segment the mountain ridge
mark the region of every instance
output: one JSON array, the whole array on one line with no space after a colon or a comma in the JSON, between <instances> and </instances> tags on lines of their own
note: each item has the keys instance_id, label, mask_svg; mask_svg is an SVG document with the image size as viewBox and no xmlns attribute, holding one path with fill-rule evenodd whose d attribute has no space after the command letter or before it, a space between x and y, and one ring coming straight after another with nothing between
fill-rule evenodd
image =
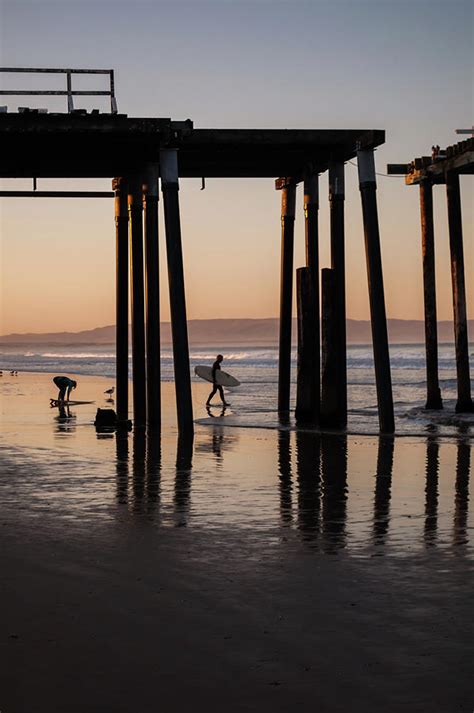
<instances>
[{"instance_id":1,"label":"mountain ridge","mask_svg":"<svg viewBox=\"0 0 474 713\"><path fill-rule=\"evenodd\" d=\"M278 344L278 318L250 319L235 318L237 319L215 319L189 320L187 324L190 344L235 345L242 344L260 346ZM71 344L115 344L115 325L106 326L74 332L24 333L13 333L0 336L0 345L30 343ZM390 343L418 343L424 341L424 321L418 320L387 319ZM371 341L370 321L347 319L347 342L355 344L367 343ZM453 325L451 321L438 321L438 338L440 342L453 342ZM171 343L171 326L169 322L161 322L161 335L162 343L167 344ZM468 329L474 337L474 320L468 320ZM293 319L293 332L296 339L296 319Z\"/></svg>"}]
</instances>

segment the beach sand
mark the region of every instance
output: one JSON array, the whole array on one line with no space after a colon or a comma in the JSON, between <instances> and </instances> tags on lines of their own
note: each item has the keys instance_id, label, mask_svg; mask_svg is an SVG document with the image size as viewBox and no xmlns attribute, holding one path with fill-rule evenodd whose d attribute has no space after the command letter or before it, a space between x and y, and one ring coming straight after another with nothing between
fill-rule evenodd
<instances>
[{"instance_id":1,"label":"beach sand","mask_svg":"<svg viewBox=\"0 0 474 713\"><path fill-rule=\"evenodd\" d=\"M172 384L162 384L164 424L161 438L135 433L120 437L96 433L92 424L96 408L109 406L103 392L113 382L99 377L80 377L73 398L96 402L71 408L71 418L62 419L48 401L57 395L50 374L3 375L0 385L2 429L0 440L1 537L0 704L1 713L62 713L224 711L382 711L472 711L472 578L473 549L469 489L472 442L468 439L341 437L284 431L227 427L199 422L192 447L177 438ZM206 384L192 384L196 419L205 417Z\"/></svg>"}]
</instances>

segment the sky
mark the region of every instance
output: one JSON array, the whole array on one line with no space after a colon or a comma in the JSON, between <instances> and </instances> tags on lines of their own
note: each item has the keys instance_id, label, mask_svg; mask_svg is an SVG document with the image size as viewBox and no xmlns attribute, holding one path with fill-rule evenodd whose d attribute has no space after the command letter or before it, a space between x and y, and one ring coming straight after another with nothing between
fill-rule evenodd
<instances>
[{"instance_id":1,"label":"sky","mask_svg":"<svg viewBox=\"0 0 474 713\"><path fill-rule=\"evenodd\" d=\"M473 126L473 4L463 0L311 0L274 1L208 0L162 2L89 0L34 1L0 0L0 66L114 68L119 111L132 116L191 118L197 128L373 128L386 130L386 143L376 153L379 217L388 317L420 320L423 314L419 202L418 188L405 186L403 178L385 176L387 163L402 163L430 153L432 143L444 147L460 140L454 129ZM10 199L0 198L0 333L81 330L114 323L115 238L112 200ZM280 259L280 198L272 179L208 179L205 192L196 180L181 180L180 195L188 317L194 319L278 316ZM346 164L347 316L367 320L369 314L362 220L356 165ZM435 187L438 319L453 319L445 188ZM473 177L462 177L464 244L469 316L474 319ZM320 245L321 267L330 266L327 175L321 175ZM295 268L304 264L303 195L300 187L297 198L298 213L295 228ZM110 181L54 181L42 179L37 188L110 189ZM2 97L12 111L19 105L65 109L64 99ZM163 224L160 216L162 320L169 320ZM33 86L32 78L3 79L4 88ZM106 110L103 99L87 99L75 105ZM30 189L31 181L0 181L2 187Z\"/></svg>"}]
</instances>

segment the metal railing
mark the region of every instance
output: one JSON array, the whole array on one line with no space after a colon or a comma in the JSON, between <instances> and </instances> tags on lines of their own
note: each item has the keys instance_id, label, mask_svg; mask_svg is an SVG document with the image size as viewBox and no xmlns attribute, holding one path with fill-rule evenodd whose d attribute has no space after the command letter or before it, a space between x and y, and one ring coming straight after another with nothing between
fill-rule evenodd
<instances>
[{"instance_id":1,"label":"metal railing","mask_svg":"<svg viewBox=\"0 0 474 713\"><path fill-rule=\"evenodd\" d=\"M100 69L79 69L61 68L57 69L47 68L20 68L0 67L0 72L5 73L26 73L35 74L39 73L50 74L65 74L67 87L66 90L0 90L0 95L7 96L67 96L68 108L68 113L74 112L74 96L110 96L111 113L116 114L118 110L115 95L114 70ZM110 82L110 89L93 91L87 90L73 90L72 85L72 74L108 75Z\"/></svg>"}]
</instances>

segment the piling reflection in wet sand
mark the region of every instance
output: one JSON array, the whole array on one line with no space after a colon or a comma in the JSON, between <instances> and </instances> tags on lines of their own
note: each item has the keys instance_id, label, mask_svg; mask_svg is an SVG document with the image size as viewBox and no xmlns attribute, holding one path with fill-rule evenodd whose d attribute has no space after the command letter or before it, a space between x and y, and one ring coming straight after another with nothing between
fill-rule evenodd
<instances>
[{"instance_id":1,"label":"piling reflection in wet sand","mask_svg":"<svg viewBox=\"0 0 474 713\"><path fill-rule=\"evenodd\" d=\"M346 514L347 492L347 437L322 434L321 439L322 502L322 530L324 551L332 553L346 546Z\"/></svg>"},{"instance_id":2,"label":"piling reflection in wet sand","mask_svg":"<svg viewBox=\"0 0 474 713\"><path fill-rule=\"evenodd\" d=\"M131 436L126 432L118 430L115 435L116 449L116 496L119 504L127 504L129 500L129 486L131 486L133 496L131 504L132 511L136 514L142 512L146 503L146 513L151 514L156 510L160 496L161 458L161 434L157 431L150 431L146 433L144 429L137 429ZM132 462L130 467L130 441L132 445Z\"/></svg>"},{"instance_id":3,"label":"piling reflection in wet sand","mask_svg":"<svg viewBox=\"0 0 474 713\"><path fill-rule=\"evenodd\" d=\"M439 472L439 443L437 439L429 437L426 443L426 473L425 496L425 513L424 536L425 545L429 547L436 544L438 517L438 502L439 494L438 490Z\"/></svg>"},{"instance_id":4,"label":"piling reflection in wet sand","mask_svg":"<svg viewBox=\"0 0 474 713\"><path fill-rule=\"evenodd\" d=\"M317 434L306 431L296 431L296 446L298 489L298 528L304 539L314 540L318 536L320 527L320 507L321 485L321 437Z\"/></svg>"},{"instance_id":5,"label":"piling reflection in wet sand","mask_svg":"<svg viewBox=\"0 0 474 713\"><path fill-rule=\"evenodd\" d=\"M176 526L181 527L186 526L189 514L190 506L191 484L192 461L193 455L193 434L186 433L178 436L176 462L175 494L174 496L175 518Z\"/></svg>"},{"instance_id":6,"label":"piling reflection in wet sand","mask_svg":"<svg viewBox=\"0 0 474 713\"><path fill-rule=\"evenodd\" d=\"M282 524L287 525L292 522L292 482L291 459L291 451L290 432L286 430L282 430L278 432L278 462L279 482L280 504L280 516Z\"/></svg>"},{"instance_id":7,"label":"piling reflection in wet sand","mask_svg":"<svg viewBox=\"0 0 474 713\"><path fill-rule=\"evenodd\" d=\"M159 508L160 500L161 472L161 461L162 457L161 450L161 430L150 430L147 434L146 457L146 479L147 511L150 516Z\"/></svg>"},{"instance_id":8,"label":"piling reflection in wet sand","mask_svg":"<svg viewBox=\"0 0 474 713\"><path fill-rule=\"evenodd\" d=\"M116 496L119 504L126 504L128 500L129 461L129 437L127 432L121 431L117 431L115 436L116 446Z\"/></svg>"},{"instance_id":9,"label":"piling reflection in wet sand","mask_svg":"<svg viewBox=\"0 0 474 713\"><path fill-rule=\"evenodd\" d=\"M438 435L431 435L415 445L424 462L425 479L420 483L417 469L406 471L407 461L402 458L395 469L395 447L402 449L403 442L387 435L368 442L352 443L350 460L348 453L349 440L346 436L284 429L268 440L269 447L276 448L278 479L275 485L278 489L276 508L271 515L272 505L265 499L260 503L266 519L283 527L293 527L303 541L329 554L344 549L373 556L375 547L378 554L406 549L407 553L420 545L445 549L455 545L457 553L468 552L469 535L468 520L471 441L464 437L455 444L443 442ZM200 433L195 447L193 437L178 437L176 444L176 460L170 476L166 468L162 479L162 446L160 432L138 430L132 434L116 433L116 499L119 504L128 503L133 515L147 517L160 525L171 515L171 522L178 526L188 526L191 509L191 482L194 454L198 455L199 487L194 494L193 506L198 514L214 504L228 492L234 494L240 461L228 460L225 455L246 436L218 425ZM251 489L242 499L263 497L258 468L254 476L236 487ZM373 454L374 445L377 449L375 479L370 474L372 457L368 458L368 446ZM242 507L240 516L243 527L248 521L248 512ZM448 499L440 511L441 496ZM356 449L366 449L363 461L358 460L364 451ZM171 497L171 514L166 505ZM214 476L219 472L218 489ZM160 505L163 498L165 506L162 512Z\"/></svg>"},{"instance_id":10,"label":"piling reflection in wet sand","mask_svg":"<svg viewBox=\"0 0 474 713\"><path fill-rule=\"evenodd\" d=\"M457 447L456 478L455 485L454 535L453 540L454 545L466 545L468 541L467 530L468 507L469 501L469 481L471 450L469 442L463 440L458 442Z\"/></svg>"},{"instance_id":11,"label":"piling reflection in wet sand","mask_svg":"<svg viewBox=\"0 0 474 713\"><path fill-rule=\"evenodd\" d=\"M394 438L390 437L380 437L378 443L375 485L374 504L373 540L375 545L381 545L385 544L389 526L392 476L394 447Z\"/></svg>"},{"instance_id":12,"label":"piling reflection in wet sand","mask_svg":"<svg viewBox=\"0 0 474 713\"><path fill-rule=\"evenodd\" d=\"M133 442L133 467L132 480L133 502L133 511L136 512L142 510L142 503L145 491L145 466L146 444L146 432L144 428L134 429L132 438Z\"/></svg>"}]
</instances>

